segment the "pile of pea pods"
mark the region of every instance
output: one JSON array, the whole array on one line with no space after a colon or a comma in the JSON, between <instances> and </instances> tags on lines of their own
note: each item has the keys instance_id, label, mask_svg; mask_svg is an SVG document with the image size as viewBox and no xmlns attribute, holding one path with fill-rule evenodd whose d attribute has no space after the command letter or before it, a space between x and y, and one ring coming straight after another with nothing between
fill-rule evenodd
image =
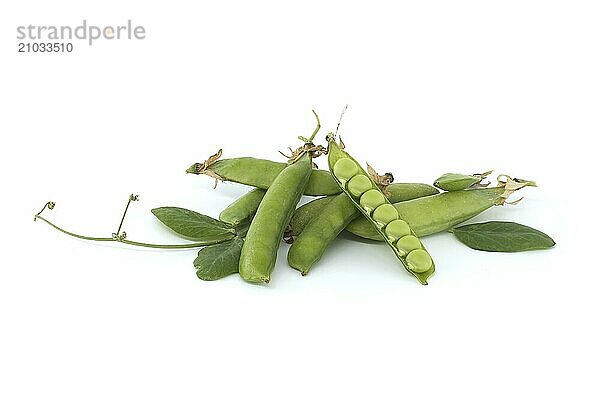
<instances>
[{"instance_id":1,"label":"pile of pea pods","mask_svg":"<svg viewBox=\"0 0 600 400\"><path fill-rule=\"evenodd\" d=\"M248 157L222 159L222 149L202 163L196 163L187 169L188 173L208 176L220 181L236 182L254 188L225 208L216 219L195 211L174 207L157 207L151 211L164 225L180 236L192 242L181 244L156 244L130 240L122 229L130 202L138 200L138 196L130 195L117 231L106 237L94 237L73 233L51 222L42 215L45 210L54 208L55 202L49 202L34 216L61 232L79 239L95 241L115 241L125 245L167 249L200 248L194 261L197 276L203 280L215 280L237 273L248 283L269 284L281 243L291 244L287 253L287 261L290 267L306 275L317 265L328 247L344 230L363 240L384 242L407 272L424 285L435 271L434 258L427 250L420 238L440 232L450 232L462 243L475 250L499 252L514 252L552 248L556 244L551 237L536 229L513 222L497 221L469 224L465 222L494 206L518 203L521 199L511 202L506 201L511 194L527 186L537 186L534 182L499 174L497 186L491 188L486 180L492 171L472 175L452 173L441 175L432 185L421 183L394 183L392 173L380 175L367 164L366 170L345 149L345 144L332 133L326 135L327 146L315 145L312 141L321 127L317 116L317 127L309 138L298 137L305 143L289 155L286 163ZM316 169L313 158L327 156L329 171ZM317 197L298 207L302 195Z\"/></svg>"},{"instance_id":2,"label":"pile of pea pods","mask_svg":"<svg viewBox=\"0 0 600 400\"><path fill-rule=\"evenodd\" d=\"M207 280L218 279L228 274L237 272L246 281L256 283L268 283L276 263L277 253L282 240L290 245L287 255L287 263L303 275L308 274L339 234L345 230L360 238L385 242L405 270L423 284L427 284L436 267L432 257L421 241L421 237L444 231L451 231L465 244L479 250L511 252L547 248L554 245L554 241L542 232L511 222L494 222L457 227L462 223L496 205L504 205L511 194L525 186L535 186L534 182L500 175L497 187L490 187L484 181L492 171L479 174L446 174L435 180L434 185L419 183L393 183L392 174L378 175L369 165L367 171L345 151L345 145L330 133L327 137L327 147L316 146L309 140L291 156L288 164L249 157L221 159L222 150L204 162L193 164L186 172L255 187L223 210L218 218L234 230L239 230L239 242L235 247L230 268L226 270L212 262L212 254L203 254L208 249L201 249L195 262L199 278ZM536 231L545 243L515 243L514 238ZM315 169L310 159L322 155L327 155L329 171ZM486 248L486 243L473 243L473 237L480 237L487 230L496 248ZM318 197L296 208L303 195ZM459 231L467 239L461 240ZM469 236L476 229L478 234Z\"/></svg>"}]
</instances>

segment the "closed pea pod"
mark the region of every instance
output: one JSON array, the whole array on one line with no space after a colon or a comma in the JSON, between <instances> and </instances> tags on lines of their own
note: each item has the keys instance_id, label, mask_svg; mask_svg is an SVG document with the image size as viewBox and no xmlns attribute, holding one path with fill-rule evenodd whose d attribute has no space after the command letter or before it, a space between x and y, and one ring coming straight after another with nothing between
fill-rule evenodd
<instances>
[{"instance_id":1,"label":"closed pea pod","mask_svg":"<svg viewBox=\"0 0 600 400\"><path fill-rule=\"evenodd\" d=\"M438 178L434 183L435 186L445 191L456 191L478 187L485 187L489 185L489 182L485 184L480 183L494 171L488 171L480 174L467 175L454 173L447 173Z\"/></svg>"},{"instance_id":2,"label":"closed pea pod","mask_svg":"<svg viewBox=\"0 0 600 400\"><path fill-rule=\"evenodd\" d=\"M267 191L249 227L240 257L239 272L243 279L252 282L261 282L268 283L275 264L278 248L285 229L302 194L304 187L309 179L312 163L309 155L305 154L297 161L283 170Z\"/></svg>"},{"instance_id":3,"label":"closed pea pod","mask_svg":"<svg viewBox=\"0 0 600 400\"><path fill-rule=\"evenodd\" d=\"M214 178L218 181L229 181L256 187L262 189L268 189L280 173L287 167L286 163L277 162L263 159L258 159L250 157L246 157L227 159L220 159L222 151L218 152L202 163L195 163L188 168L185 172L200 175L206 175ZM312 170L310 174L309 180L304 190L304 194L311 196L333 195L341 193L341 189L337 185L329 172L324 170Z\"/></svg>"},{"instance_id":4,"label":"closed pea pod","mask_svg":"<svg viewBox=\"0 0 600 400\"><path fill-rule=\"evenodd\" d=\"M303 205L295 210L286 231L286 235L284 236L284 240L289 243L293 242L293 238L298 236L312 220L322 213L323 208L333 200L337 196L327 196L325 197L317 198Z\"/></svg>"},{"instance_id":5,"label":"closed pea pod","mask_svg":"<svg viewBox=\"0 0 600 400\"><path fill-rule=\"evenodd\" d=\"M317 218L319 223L315 223L316 219L314 219L307 225L299 236L294 241L288 252L287 258L288 263L291 267L300 271L305 276L311 268L321 257L331 242L344 228L348 223L360 215L353 204L349 197L344 194L338 194L321 209L321 215Z\"/></svg>"},{"instance_id":6,"label":"closed pea pod","mask_svg":"<svg viewBox=\"0 0 600 400\"><path fill-rule=\"evenodd\" d=\"M296 155L290 160L290 164L277 176L265 194L249 227L241 253L239 265L239 273L244 280L257 283L268 283L276 261L277 253L282 236L302 195L308 182L312 168L312 157L315 146L311 142L318 131L320 126L317 116L317 127L311 137L303 147L298 150Z\"/></svg>"},{"instance_id":7,"label":"closed pea pod","mask_svg":"<svg viewBox=\"0 0 600 400\"><path fill-rule=\"evenodd\" d=\"M333 135L328 135L328 162L333 175L337 182L347 195L355 206L371 224L390 247L408 272L414 276L423 284L427 284L427 279L435 272L435 266L433 260L427 269L423 270L424 263L417 264L408 262L407 258L410 253L404 253L398 250L393 239L385 234L385 226L395 220L399 219L396 209L392 205L378 188L369 189L359 195L353 194L349 191L346 182L358 175L368 175L351 156L339 147L339 146L334 140ZM419 249L424 250L421 243ZM412 236L416 236L411 232Z\"/></svg>"},{"instance_id":8,"label":"closed pea pod","mask_svg":"<svg viewBox=\"0 0 600 400\"><path fill-rule=\"evenodd\" d=\"M219 218L221 221L229 223L235 226L240 225L241 223L249 221L255 213L267 190L256 188L243 195L227 207L220 213Z\"/></svg>"},{"instance_id":9,"label":"closed pea pod","mask_svg":"<svg viewBox=\"0 0 600 400\"><path fill-rule=\"evenodd\" d=\"M385 193L391 203L395 203L438 194L439 192L436 188L430 185L422 183L393 183L385 188Z\"/></svg>"}]
</instances>

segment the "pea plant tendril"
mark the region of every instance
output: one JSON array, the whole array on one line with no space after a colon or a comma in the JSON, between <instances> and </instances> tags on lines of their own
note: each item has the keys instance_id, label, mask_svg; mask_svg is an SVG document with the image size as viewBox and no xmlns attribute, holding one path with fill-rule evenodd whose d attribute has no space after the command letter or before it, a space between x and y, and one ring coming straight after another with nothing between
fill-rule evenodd
<instances>
[{"instance_id":1,"label":"pea plant tendril","mask_svg":"<svg viewBox=\"0 0 600 400\"><path fill-rule=\"evenodd\" d=\"M42 216L42 214L46 209L51 210L55 209L56 203L52 201L47 202L39 212L34 217L34 221L41 220L57 230L63 233L76 238L89 241L106 242L115 242L133 246L161 249L192 249L206 246L206 243L202 242L196 242L181 244L159 244L142 242L129 240L125 231L121 232L127 212L132 201L139 201L139 196L131 194L129 198L118 228L116 232L109 237L98 237L79 234L72 232L59 226Z\"/></svg>"}]
</instances>

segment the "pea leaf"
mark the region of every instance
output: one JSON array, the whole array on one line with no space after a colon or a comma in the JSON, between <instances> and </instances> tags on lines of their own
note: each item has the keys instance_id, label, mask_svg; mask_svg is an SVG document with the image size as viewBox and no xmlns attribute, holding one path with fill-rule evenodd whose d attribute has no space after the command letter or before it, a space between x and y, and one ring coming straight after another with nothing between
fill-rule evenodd
<instances>
[{"instance_id":1,"label":"pea leaf","mask_svg":"<svg viewBox=\"0 0 600 400\"><path fill-rule=\"evenodd\" d=\"M244 240L236 236L233 240L205 247L200 250L197 257L194 261L194 264L198 278L208 281L216 280L238 272L239 261Z\"/></svg>"},{"instance_id":2,"label":"pea leaf","mask_svg":"<svg viewBox=\"0 0 600 400\"><path fill-rule=\"evenodd\" d=\"M491 221L489 222L472 224L455 227L452 231L458 240L469 247L478 250L493 252L517 252L540 249L546 249L555 245L554 241L551 237L540 231L527 226L512 222Z\"/></svg>"},{"instance_id":3,"label":"pea leaf","mask_svg":"<svg viewBox=\"0 0 600 400\"><path fill-rule=\"evenodd\" d=\"M165 225L176 233L185 238L191 240L203 242L210 244L218 243L232 239L235 235L235 230L228 224L210 217L187 209L175 207L161 207L152 209L152 213Z\"/></svg>"}]
</instances>

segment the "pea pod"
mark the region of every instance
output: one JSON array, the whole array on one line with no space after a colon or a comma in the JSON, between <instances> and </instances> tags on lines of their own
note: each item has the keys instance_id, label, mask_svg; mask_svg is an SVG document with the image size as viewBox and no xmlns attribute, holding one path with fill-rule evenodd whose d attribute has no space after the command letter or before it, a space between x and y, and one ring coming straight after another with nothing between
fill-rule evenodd
<instances>
[{"instance_id":1,"label":"pea pod","mask_svg":"<svg viewBox=\"0 0 600 400\"><path fill-rule=\"evenodd\" d=\"M268 189L277 177L287 166L287 164L273 161L248 157L225 159L219 159L223 151L220 150L203 163L196 163L189 167L186 172L198 175L206 175L214 178L220 181L229 181L256 187L262 189ZM342 192L335 182L328 171L313 169L310 173L310 177L303 194L311 196L334 195Z\"/></svg>"},{"instance_id":2,"label":"pea pod","mask_svg":"<svg viewBox=\"0 0 600 400\"><path fill-rule=\"evenodd\" d=\"M494 171L488 171L480 174L466 175L462 174L450 173L445 174L440 177L434 182L434 186L446 191L457 191L477 187L484 187L489 185L489 183L485 184L480 183Z\"/></svg>"},{"instance_id":3,"label":"pea pod","mask_svg":"<svg viewBox=\"0 0 600 400\"><path fill-rule=\"evenodd\" d=\"M319 260L327 248L349 222L361 215L349 197L343 193L333 197L324 206L321 210L320 216L313 219L308 224L301 234L294 241L288 252L287 257L288 263L291 267L300 271L302 275L306 275L314 264Z\"/></svg>"},{"instance_id":4,"label":"pea pod","mask_svg":"<svg viewBox=\"0 0 600 400\"><path fill-rule=\"evenodd\" d=\"M435 267L433 260L405 221L400 219L397 211L373 181L370 188L363 184L364 179L358 177L369 176L360 165L334 141L333 135L328 135L328 161L333 177L355 206L381 235L408 272L417 278L422 284L426 285L428 277L434 273Z\"/></svg>"},{"instance_id":5,"label":"pea pod","mask_svg":"<svg viewBox=\"0 0 600 400\"><path fill-rule=\"evenodd\" d=\"M422 183L393 183L385 187L384 192L391 203L395 203L437 194L440 192L436 188L430 185Z\"/></svg>"},{"instance_id":6,"label":"pea pod","mask_svg":"<svg viewBox=\"0 0 600 400\"><path fill-rule=\"evenodd\" d=\"M290 220L297 204L305 190L311 175L312 167L312 158L322 154L325 148L321 146L316 146L311 142L321 127L318 115L312 110L317 120L317 125L309 139L299 136L306 144L293 152L286 167L282 170L270 184L246 233L246 239L240 255L239 272L242 278L250 282L261 283L268 283L273 269L275 265L279 243ZM220 156L220 152L213 156L203 163L203 167L209 167Z\"/></svg>"},{"instance_id":7,"label":"pea pod","mask_svg":"<svg viewBox=\"0 0 600 400\"><path fill-rule=\"evenodd\" d=\"M250 191L239 198L228 206L220 213L219 218L222 221L230 224L236 226L248 221L252 218L256 211L266 192L265 190L256 188Z\"/></svg>"},{"instance_id":8,"label":"pea pod","mask_svg":"<svg viewBox=\"0 0 600 400\"><path fill-rule=\"evenodd\" d=\"M313 200L303 205L295 210L288 226L286 229L284 236L284 241L287 243L291 243L294 241L294 237L298 236L310 222L314 218L321 214L323 208L337 196L325 196Z\"/></svg>"},{"instance_id":9,"label":"pea pod","mask_svg":"<svg viewBox=\"0 0 600 400\"><path fill-rule=\"evenodd\" d=\"M503 205L511 194L525 186L535 186L533 182L508 178L506 182L501 182L499 187L448 192L393 204L400 215L412 228L417 237L421 237L447 230L471 218L496 205ZM345 228L350 232L361 237L381 241L383 240L377 230L372 227L370 222L364 218L356 218Z\"/></svg>"},{"instance_id":10,"label":"pea pod","mask_svg":"<svg viewBox=\"0 0 600 400\"><path fill-rule=\"evenodd\" d=\"M304 154L295 162L284 169L273 182L265 194L251 223L242 249L239 266L239 273L244 280L257 283L268 283L276 261L277 251L285 229L289 222L291 217L309 179L312 166L311 156Z\"/></svg>"}]
</instances>

